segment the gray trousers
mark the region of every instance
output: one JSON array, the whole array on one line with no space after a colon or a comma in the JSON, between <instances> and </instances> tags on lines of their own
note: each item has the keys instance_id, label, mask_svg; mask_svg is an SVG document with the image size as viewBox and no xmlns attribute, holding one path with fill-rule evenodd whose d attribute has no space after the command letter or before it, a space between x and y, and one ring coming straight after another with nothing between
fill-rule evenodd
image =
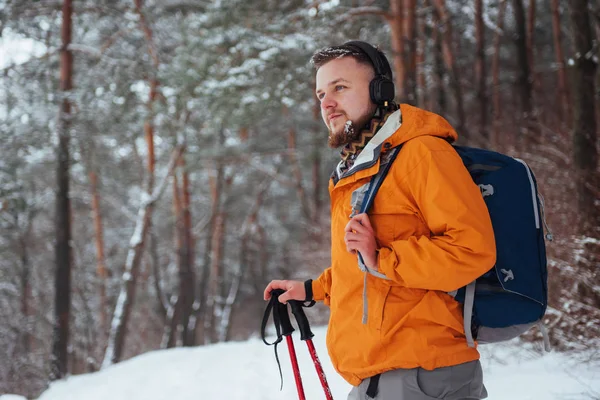
<instances>
[{"instance_id":1,"label":"gray trousers","mask_svg":"<svg viewBox=\"0 0 600 400\"><path fill-rule=\"evenodd\" d=\"M459 400L484 399L488 396L483 381L483 375L480 362L477 360L453 366L440 368L430 371L421 368L392 370L381 374L380 376L377 394L374 400L431 400L435 399L452 400ZM371 379L364 379L360 385L353 388L348 396L348 400L371 400L366 394Z\"/></svg>"}]
</instances>

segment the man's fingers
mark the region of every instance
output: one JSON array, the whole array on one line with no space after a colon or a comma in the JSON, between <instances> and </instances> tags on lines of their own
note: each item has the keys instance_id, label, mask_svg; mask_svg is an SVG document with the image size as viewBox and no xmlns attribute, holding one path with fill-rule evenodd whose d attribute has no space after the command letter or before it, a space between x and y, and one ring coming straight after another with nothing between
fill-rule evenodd
<instances>
[{"instance_id":1,"label":"man's fingers","mask_svg":"<svg viewBox=\"0 0 600 400\"><path fill-rule=\"evenodd\" d=\"M270 294L272 282L268 284L264 291L263 296L264 300L269 300L271 296Z\"/></svg>"},{"instance_id":2,"label":"man's fingers","mask_svg":"<svg viewBox=\"0 0 600 400\"><path fill-rule=\"evenodd\" d=\"M304 282L300 281L292 280L274 280L269 283L265 289L263 296L265 300L269 300L272 296L271 295L272 290L280 289L284 291L278 298L281 303L285 303L290 300L298 300L303 301L306 297L304 286Z\"/></svg>"},{"instance_id":3,"label":"man's fingers","mask_svg":"<svg viewBox=\"0 0 600 400\"><path fill-rule=\"evenodd\" d=\"M281 303L286 304L290 300L297 300L301 301L305 300L306 296L304 289L304 283L299 281L287 281L286 291L280 295L278 299Z\"/></svg>"},{"instance_id":4,"label":"man's fingers","mask_svg":"<svg viewBox=\"0 0 600 400\"><path fill-rule=\"evenodd\" d=\"M365 227L365 226L361 225L359 221L355 219L353 219L357 217L355 217L349 221L345 228L345 232L349 232L368 233L368 231Z\"/></svg>"},{"instance_id":5,"label":"man's fingers","mask_svg":"<svg viewBox=\"0 0 600 400\"><path fill-rule=\"evenodd\" d=\"M369 231L373 232L373 229L369 219L368 214L364 213L354 216L352 220L358 222L363 226L367 228Z\"/></svg>"},{"instance_id":6,"label":"man's fingers","mask_svg":"<svg viewBox=\"0 0 600 400\"><path fill-rule=\"evenodd\" d=\"M363 248L363 244L364 243L359 240L351 239L346 239L345 242L347 250L352 253L359 251Z\"/></svg>"},{"instance_id":7,"label":"man's fingers","mask_svg":"<svg viewBox=\"0 0 600 400\"><path fill-rule=\"evenodd\" d=\"M274 280L269 283L265 289L264 294L264 300L269 300L271 297L271 291L275 289L286 289L286 281L280 280Z\"/></svg>"},{"instance_id":8,"label":"man's fingers","mask_svg":"<svg viewBox=\"0 0 600 400\"><path fill-rule=\"evenodd\" d=\"M364 236L360 234L351 232L347 232L345 235L344 239L346 246L348 252L355 253L356 251L360 251L364 242Z\"/></svg>"},{"instance_id":9,"label":"man's fingers","mask_svg":"<svg viewBox=\"0 0 600 400\"><path fill-rule=\"evenodd\" d=\"M346 242L353 241L360 241L360 240L365 237L362 234L358 233L351 232L347 232L345 235L344 239Z\"/></svg>"},{"instance_id":10,"label":"man's fingers","mask_svg":"<svg viewBox=\"0 0 600 400\"><path fill-rule=\"evenodd\" d=\"M279 302L285 304L287 304L287 302L290 298L291 297L288 290L278 297Z\"/></svg>"}]
</instances>

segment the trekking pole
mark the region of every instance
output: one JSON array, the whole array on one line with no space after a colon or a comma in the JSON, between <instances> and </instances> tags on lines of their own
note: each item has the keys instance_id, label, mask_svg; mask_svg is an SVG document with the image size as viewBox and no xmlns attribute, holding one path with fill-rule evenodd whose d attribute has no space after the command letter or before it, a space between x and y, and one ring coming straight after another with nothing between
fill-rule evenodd
<instances>
[{"instance_id":1,"label":"trekking pole","mask_svg":"<svg viewBox=\"0 0 600 400\"><path fill-rule=\"evenodd\" d=\"M270 309L273 308L273 320L276 327L278 339L273 343L275 346L282 341L281 337L285 336L289 352L298 393L299 400L306 400L298 363L292 336L294 329L291 323L286 304L279 303L278 297L285 291L278 289L271 291L271 299L263 318L262 331L263 340L266 344L271 345L264 339L264 330ZM275 348L275 353L278 364L279 364L276 346ZM283 385L283 378L281 372L281 367L279 367L282 381L282 387Z\"/></svg>"},{"instance_id":2,"label":"trekking pole","mask_svg":"<svg viewBox=\"0 0 600 400\"><path fill-rule=\"evenodd\" d=\"M305 341L309 350L312 359L325 394L327 400L333 400L333 397L320 361L317 355L315 347L312 341L314 335L310 329L310 326L307 318L303 310L301 302L293 300L289 302L292 308L292 312L296 319L298 327L301 333L301 340Z\"/></svg>"},{"instance_id":3,"label":"trekking pole","mask_svg":"<svg viewBox=\"0 0 600 400\"><path fill-rule=\"evenodd\" d=\"M282 325L283 329L282 334L285 336L289 352L294 374L296 384L299 398L299 400L306 400L305 395L301 378L293 340L291 335L294 330L289 319L289 315L287 310L287 306L282 304L284 313L283 311ZM290 331L286 334L286 330Z\"/></svg>"}]
</instances>

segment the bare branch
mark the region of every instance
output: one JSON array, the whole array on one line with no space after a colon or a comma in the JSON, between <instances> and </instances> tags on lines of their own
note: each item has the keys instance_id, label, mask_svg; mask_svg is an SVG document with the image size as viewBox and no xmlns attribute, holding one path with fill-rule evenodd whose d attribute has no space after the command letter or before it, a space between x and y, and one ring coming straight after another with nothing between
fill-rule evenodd
<instances>
[{"instance_id":1,"label":"bare branch","mask_svg":"<svg viewBox=\"0 0 600 400\"><path fill-rule=\"evenodd\" d=\"M339 20L343 21L352 19L359 16L374 15L378 16L382 18L387 22L390 22L395 16L392 14L385 11L378 7L357 7L350 10L342 16Z\"/></svg>"}]
</instances>

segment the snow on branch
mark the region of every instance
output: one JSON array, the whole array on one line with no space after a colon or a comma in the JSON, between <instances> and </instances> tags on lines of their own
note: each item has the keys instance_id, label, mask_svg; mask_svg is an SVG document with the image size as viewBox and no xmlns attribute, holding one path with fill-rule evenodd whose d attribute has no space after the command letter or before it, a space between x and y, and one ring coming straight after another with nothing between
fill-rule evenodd
<instances>
[{"instance_id":1,"label":"snow on branch","mask_svg":"<svg viewBox=\"0 0 600 400\"><path fill-rule=\"evenodd\" d=\"M176 165L184 150L184 145L178 145L174 150L167 166L167 172L159 184L154 190L151 196L146 198L148 204L152 204L158 200L162 195L165 189L168 182L170 176L172 175Z\"/></svg>"},{"instance_id":2,"label":"snow on branch","mask_svg":"<svg viewBox=\"0 0 600 400\"><path fill-rule=\"evenodd\" d=\"M363 7L357 7L350 10L340 19L347 20L358 16L369 15L376 15L381 17L387 21L391 21L394 16L378 7L370 6Z\"/></svg>"}]
</instances>

